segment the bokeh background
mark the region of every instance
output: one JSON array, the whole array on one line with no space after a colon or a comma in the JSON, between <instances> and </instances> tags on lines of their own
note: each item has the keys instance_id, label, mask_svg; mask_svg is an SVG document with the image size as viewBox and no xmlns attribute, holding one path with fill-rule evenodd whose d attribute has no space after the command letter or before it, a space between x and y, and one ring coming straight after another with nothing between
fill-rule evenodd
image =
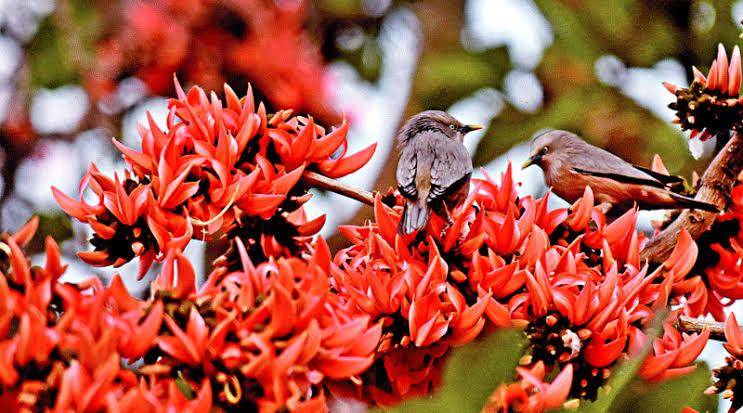
<instances>
[{"instance_id":1,"label":"bokeh background","mask_svg":"<svg viewBox=\"0 0 743 413\"><path fill-rule=\"evenodd\" d=\"M445 109L464 122L487 125L486 129L468 135L466 142L476 165L495 178L513 160L522 195L543 195L545 189L539 169L517 170L526 157L529 138L545 127L568 129L632 162L648 166L654 154L660 154L671 173L686 175L703 170L715 148L715 140L692 143L670 122L674 113L666 106L673 99L660 82L688 85L693 64L706 73L720 41L729 49L740 42L743 1L687 0L437 0L410 2L391 0L98 0L0 0L0 227L13 232L33 214L42 215L40 234L51 234L63 242L71 279L122 272L134 292L148 283L133 281L135 268L95 269L79 264L74 252L88 249L86 227L70 222L55 204L49 188L53 185L72 195L91 161L106 174L124 170L123 161L109 140L113 137L138 148L137 122L145 122L147 110L162 127L167 113L166 98L174 95L173 73L185 87L197 84L220 95L225 81L241 96L251 83L255 95L271 109L289 108L312 115L326 126L339 124L344 116L351 121L350 150L361 149L374 140L380 143L371 163L344 181L363 189L384 191L393 186L397 156L393 143L394 133L405 118L424 109ZM339 196L318 192L309 205L311 214L329 213L323 234L335 249L345 242L334 230L342 223L362 223L371 217L371 209ZM196 265L208 269L210 251L194 242L187 252Z\"/></svg>"}]
</instances>

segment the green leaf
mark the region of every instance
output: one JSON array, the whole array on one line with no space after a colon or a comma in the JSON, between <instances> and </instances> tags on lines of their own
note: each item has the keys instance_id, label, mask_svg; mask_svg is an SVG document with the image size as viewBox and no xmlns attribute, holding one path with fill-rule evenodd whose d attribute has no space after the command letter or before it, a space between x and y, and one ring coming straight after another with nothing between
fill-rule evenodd
<instances>
[{"instance_id":1,"label":"green leaf","mask_svg":"<svg viewBox=\"0 0 743 413\"><path fill-rule=\"evenodd\" d=\"M52 236L57 243L61 243L66 240L72 238L73 234L73 230L70 222L70 218L62 211L37 214L39 221L39 225L35 235L26 247L24 248L27 253L31 254L43 252L45 247L45 241L47 236Z\"/></svg>"},{"instance_id":2,"label":"green leaf","mask_svg":"<svg viewBox=\"0 0 743 413\"><path fill-rule=\"evenodd\" d=\"M518 362L523 354L526 344L526 338L521 330L510 329L496 332L484 339L454 350L448 359L444 370L442 386L433 396L425 399L413 399L393 408L383 410L389 412L428 412L467 413L480 411L486 403L489 397L499 384L513 379Z\"/></svg>"},{"instance_id":3,"label":"green leaf","mask_svg":"<svg viewBox=\"0 0 743 413\"><path fill-rule=\"evenodd\" d=\"M189 400L193 400L196 395L192 387L183 376L182 371L178 371L178 376L175 381L177 387L185 397Z\"/></svg>"},{"instance_id":4,"label":"green leaf","mask_svg":"<svg viewBox=\"0 0 743 413\"><path fill-rule=\"evenodd\" d=\"M698 367L690 374L662 382L650 387L640 381L635 383L636 394L642 397L629 401L624 407L623 412L630 412L635 410L631 407L641 406L648 411L659 411L680 412L684 406L692 407L700 412L717 412L718 397L705 395L703 391L712 384L711 379L712 373L709 367L703 362L694 363Z\"/></svg>"},{"instance_id":5,"label":"green leaf","mask_svg":"<svg viewBox=\"0 0 743 413\"><path fill-rule=\"evenodd\" d=\"M704 395L704 390L711 385L710 377L712 373L708 366L702 362L694 364L698 367L690 374L655 384L649 383L636 376L630 378L620 390L611 389L609 393L614 397L605 397L602 402L601 397L595 403L583 402L577 412L598 413L632 413L638 410L652 412L669 412L678 413L686 406L691 407L700 412L717 412L717 397Z\"/></svg>"},{"instance_id":6,"label":"green leaf","mask_svg":"<svg viewBox=\"0 0 743 413\"><path fill-rule=\"evenodd\" d=\"M506 47L498 47L485 50L478 53L469 53L463 50L459 50L451 52L440 52L427 54L422 57L414 87L414 96L425 108L446 108L481 88L488 87L501 88L505 75L511 69L510 61Z\"/></svg>"},{"instance_id":7,"label":"green leaf","mask_svg":"<svg viewBox=\"0 0 743 413\"><path fill-rule=\"evenodd\" d=\"M74 0L66 2L66 7L57 10L52 14L48 16L40 23L36 33L29 44L27 53L31 73L30 77L33 85L49 88L55 88L66 84L79 82L83 70L88 70L92 62L94 45L98 38L101 26L99 17L95 9L95 3L88 0Z\"/></svg>"}]
</instances>

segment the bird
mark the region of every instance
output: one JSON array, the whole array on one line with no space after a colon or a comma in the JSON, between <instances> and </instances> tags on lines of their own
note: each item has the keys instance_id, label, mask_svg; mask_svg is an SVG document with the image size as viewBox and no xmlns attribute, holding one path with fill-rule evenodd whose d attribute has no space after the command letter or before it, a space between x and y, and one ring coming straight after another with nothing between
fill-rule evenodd
<instances>
[{"instance_id":1,"label":"bird","mask_svg":"<svg viewBox=\"0 0 743 413\"><path fill-rule=\"evenodd\" d=\"M547 186L551 187L554 193L571 203L582 197L586 186L590 186L597 201L608 204L612 214L621 213L637 206L641 209L696 209L713 212L720 212L716 206L676 193L671 189L683 183L683 178L661 174L652 170L630 164L619 157L603 149L590 145L573 133L562 130L552 130L537 136L531 143L530 156L522 166L522 170L531 165L537 165L542 169Z\"/></svg>"},{"instance_id":2,"label":"bird","mask_svg":"<svg viewBox=\"0 0 743 413\"><path fill-rule=\"evenodd\" d=\"M405 200L403 212L398 228L398 233L402 235L410 234L425 227L430 218L431 209L439 216L446 216L447 222L452 221L448 213L466 198L469 191L469 184L473 169L471 157L463 143L464 136L471 131L482 129L481 125L465 125L446 112L437 110L429 110L414 115L402 126L396 137L398 148L401 153L396 172L396 176L399 192Z\"/></svg>"}]
</instances>

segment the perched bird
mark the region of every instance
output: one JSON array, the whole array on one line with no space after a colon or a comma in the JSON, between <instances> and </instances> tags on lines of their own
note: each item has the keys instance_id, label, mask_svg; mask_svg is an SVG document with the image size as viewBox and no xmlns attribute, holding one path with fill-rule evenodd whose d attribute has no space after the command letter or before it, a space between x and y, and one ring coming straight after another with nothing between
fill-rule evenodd
<instances>
[{"instance_id":1,"label":"perched bird","mask_svg":"<svg viewBox=\"0 0 743 413\"><path fill-rule=\"evenodd\" d=\"M464 125L446 112L432 110L422 112L410 118L400 130L396 138L401 155L397 168L396 175L399 190L406 201L398 229L399 234L409 234L424 227L429 220L431 209L438 215L442 216L450 211L467 197L469 189L469 183L472 172L472 160L463 143L464 135L471 131L481 129L480 125Z\"/></svg>"},{"instance_id":2,"label":"perched bird","mask_svg":"<svg viewBox=\"0 0 743 413\"><path fill-rule=\"evenodd\" d=\"M613 154L600 148L590 145L571 132L559 130L553 130L536 137L531 144L531 157L523 164L522 169L534 164L539 166L543 171L546 183L559 196L569 202L574 202L583 195L586 186L590 186L593 191L595 199L602 203L611 204L613 213L626 211L636 204L642 209L696 209L717 212L717 207L674 192L670 189L682 182L682 178L660 174L649 169L632 165Z\"/></svg>"}]
</instances>

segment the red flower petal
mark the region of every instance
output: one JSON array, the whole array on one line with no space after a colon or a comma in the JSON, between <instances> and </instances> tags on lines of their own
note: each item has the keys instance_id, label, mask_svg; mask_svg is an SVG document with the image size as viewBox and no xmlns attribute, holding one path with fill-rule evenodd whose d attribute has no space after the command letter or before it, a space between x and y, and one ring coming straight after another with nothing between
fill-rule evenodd
<instances>
[{"instance_id":1,"label":"red flower petal","mask_svg":"<svg viewBox=\"0 0 743 413\"><path fill-rule=\"evenodd\" d=\"M318 168L327 176L333 178L338 178L347 175L356 171L365 165L372 158L377 146L377 142L368 147L352 155L341 158L337 160L333 160L323 161L318 164Z\"/></svg>"}]
</instances>

